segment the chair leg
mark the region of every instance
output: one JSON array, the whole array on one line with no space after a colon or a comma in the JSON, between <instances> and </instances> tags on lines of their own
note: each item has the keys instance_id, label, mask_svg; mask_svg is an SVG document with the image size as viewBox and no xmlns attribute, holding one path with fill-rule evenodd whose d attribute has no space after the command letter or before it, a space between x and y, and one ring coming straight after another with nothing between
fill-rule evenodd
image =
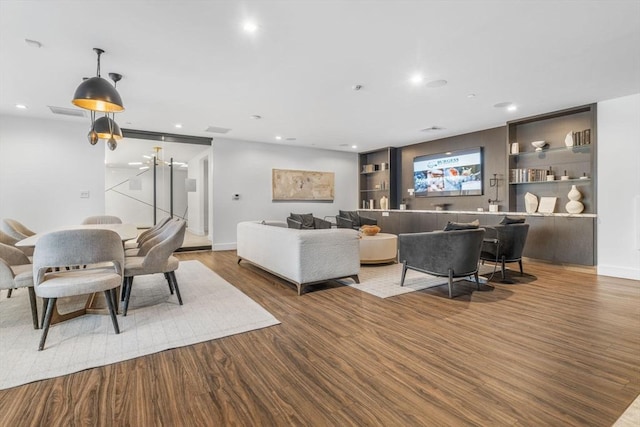
<instances>
[{"instance_id":1,"label":"chair leg","mask_svg":"<svg viewBox=\"0 0 640 427\"><path fill-rule=\"evenodd\" d=\"M104 292L108 307L115 333L118 334L120 333L119 327L116 315L114 301L115 297L114 293L115 289L111 289L109 290L105 290Z\"/></svg>"},{"instance_id":2,"label":"chair leg","mask_svg":"<svg viewBox=\"0 0 640 427\"><path fill-rule=\"evenodd\" d=\"M475 280L477 285L477 289L479 292L480 288L479 275L477 271L474 274Z\"/></svg>"},{"instance_id":3,"label":"chair leg","mask_svg":"<svg viewBox=\"0 0 640 427\"><path fill-rule=\"evenodd\" d=\"M39 329L39 321L37 311L37 302L34 288L32 287L28 287L29 296L31 308L32 316L32 318L34 329Z\"/></svg>"},{"instance_id":4,"label":"chair leg","mask_svg":"<svg viewBox=\"0 0 640 427\"><path fill-rule=\"evenodd\" d=\"M7 298L11 298L13 289L8 289L7 296Z\"/></svg>"},{"instance_id":5,"label":"chair leg","mask_svg":"<svg viewBox=\"0 0 640 427\"><path fill-rule=\"evenodd\" d=\"M169 273L164 273L164 276L168 283L169 288L171 296L172 295L174 294L174 288L171 280L169 276Z\"/></svg>"},{"instance_id":6,"label":"chair leg","mask_svg":"<svg viewBox=\"0 0 640 427\"><path fill-rule=\"evenodd\" d=\"M523 276L523 268L522 261L521 259L518 261L520 270L521 276Z\"/></svg>"},{"instance_id":7,"label":"chair leg","mask_svg":"<svg viewBox=\"0 0 640 427\"><path fill-rule=\"evenodd\" d=\"M505 261L505 257L503 256L501 260L501 268L502 280L505 280L506 270Z\"/></svg>"},{"instance_id":8,"label":"chair leg","mask_svg":"<svg viewBox=\"0 0 640 427\"><path fill-rule=\"evenodd\" d=\"M43 350L47 336L54 308L57 298L50 298L46 300L47 302L47 306L46 311L44 315L43 326L43 330L41 338L39 345L38 350L39 351Z\"/></svg>"},{"instance_id":9,"label":"chair leg","mask_svg":"<svg viewBox=\"0 0 640 427\"><path fill-rule=\"evenodd\" d=\"M126 316L127 314L128 307L130 296L133 281L133 277L129 277L125 279L128 283L126 287L126 289L124 293L123 312L123 316Z\"/></svg>"},{"instance_id":10,"label":"chair leg","mask_svg":"<svg viewBox=\"0 0 640 427\"><path fill-rule=\"evenodd\" d=\"M453 276L453 272L451 268L449 269L448 282L448 286L449 298L452 298L452 292Z\"/></svg>"},{"instance_id":11,"label":"chair leg","mask_svg":"<svg viewBox=\"0 0 640 427\"><path fill-rule=\"evenodd\" d=\"M183 304L181 296L179 289L177 280L175 275L175 271L173 271L168 273L169 276L172 282L174 288L180 305L184 305Z\"/></svg>"},{"instance_id":12,"label":"chair leg","mask_svg":"<svg viewBox=\"0 0 640 427\"><path fill-rule=\"evenodd\" d=\"M406 261L403 261L403 268L401 277L401 281L400 286L403 286L406 274L407 269L407 265Z\"/></svg>"}]
</instances>

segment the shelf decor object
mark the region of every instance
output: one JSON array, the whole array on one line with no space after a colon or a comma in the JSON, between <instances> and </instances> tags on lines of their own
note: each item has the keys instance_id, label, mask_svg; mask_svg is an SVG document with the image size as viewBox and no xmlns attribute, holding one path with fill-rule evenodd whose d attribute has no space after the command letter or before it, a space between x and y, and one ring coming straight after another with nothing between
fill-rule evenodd
<instances>
[{"instance_id":1,"label":"shelf decor object","mask_svg":"<svg viewBox=\"0 0 640 427\"><path fill-rule=\"evenodd\" d=\"M584 205L579 201L582 197L582 195L576 187L576 185L572 185L571 189L568 194L569 202L565 206L566 211L571 214L576 214L581 213L584 209Z\"/></svg>"},{"instance_id":2,"label":"shelf decor object","mask_svg":"<svg viewBox=\"0 0 640 427\"><path fill-rule=\"evenodd\" d=\"M531 144L534 148L535 146L535 151L538 152L542 151L543 147L546 145L546 141L542 140L538 140L540 141L535 141L531 142Z\"/></svg>"},{"instance_id":3,"label":"shelf decor object","mask_svg":"<svg viewBox=\"0 0 640 427\"><path fill-rule=\"evenodd\" d=\"M557 197L541 197L540 200L538 207L538 212L543 213L552 213L555 211L555 207L557 199Z\"/></svg>"},{"instance_id":4,"label":"shelf decor object","mask_svg":"<svg viewBox=\"0 0 640 427\"><path fill-rule=\"evenodd\" d=\"M568 147L572 147L574 144L573 133L571 130L566 136L564 141L566 146Z\"/></svg>"},{"instance_id":5,"label":"shelf decor object","mask_svg":"<svg viewBox=\"0 0 640 427\"><path fill-rule=\"evenodd\" d=\"M537 211L538 207L538 200L537 196L529 192L527 192L524 197L525 201L525 208L527 213L534 213Z\"/></svg>"}]
</instances>

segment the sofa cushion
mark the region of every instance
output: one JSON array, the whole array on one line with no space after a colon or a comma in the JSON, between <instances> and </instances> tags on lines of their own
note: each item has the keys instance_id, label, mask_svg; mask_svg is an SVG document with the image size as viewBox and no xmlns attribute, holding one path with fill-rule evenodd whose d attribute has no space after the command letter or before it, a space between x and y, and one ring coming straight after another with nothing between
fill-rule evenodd
<instances>
[{"instance_id":1,"label":"sofa cushion","mask_svg":"<svg viewBox=\"0 0 640 427\"><path fill-rule=\"evenodd\" d=\"M300 214L290 213L290 217L296 221L300 222L302 224L302 228L304 229L315 228L314 225L314 218L312 213L306 214Z\"/></svg>"},{"instance_id":2,"label":"sofa cushion","mask_svg":"<svg viewBox=\"0 0 640 427\"><path fill-rule=\"evenodd\" d=\"M354 228L359 228L360 226L360 217L357 211L347 211L339 210L339 216L347 219L351 221L353 225Z\"/></svg>"},{"instance_id":3,"label":"sofa cushion","mask_svg":"<svg viewBox=\"0 0 640 427\"><path fill-rule=\"evenodd\" d=\"M524 223L526 218L524 217L515 217L505 216L500 222L499 224L502 225L517 224Z\"/></svg>"},{"instance_id":4,"label":"sofa cushion","mask_svg":"<svg viewBox=\"0 0 640 427\"><path fill-rule=\"evenodd\" d=\"M460 230L475 229L479 228L479 220L475 220L469 223L464 223L454 222L448 221L446 227L445 225L444 231Z\"/></svg>"}]
</instances>

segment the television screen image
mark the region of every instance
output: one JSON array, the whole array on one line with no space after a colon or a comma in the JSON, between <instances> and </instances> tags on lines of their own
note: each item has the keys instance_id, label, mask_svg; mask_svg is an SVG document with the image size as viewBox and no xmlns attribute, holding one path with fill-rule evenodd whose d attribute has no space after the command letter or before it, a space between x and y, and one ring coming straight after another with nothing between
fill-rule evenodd
<instances>
[{"instance_id":1,"label":"television screen image","mask_svg":"<svg viewBox=\"0 0 640 427\"><path fill-rule=\"evenodd\" d=\"M420 197L462 196L467 195L483 195L483 187L482 173L483 165L483 153L481 147L415 157L413 162L414 170L414 184L415 196Z\"/></svg>"}]
</instances>

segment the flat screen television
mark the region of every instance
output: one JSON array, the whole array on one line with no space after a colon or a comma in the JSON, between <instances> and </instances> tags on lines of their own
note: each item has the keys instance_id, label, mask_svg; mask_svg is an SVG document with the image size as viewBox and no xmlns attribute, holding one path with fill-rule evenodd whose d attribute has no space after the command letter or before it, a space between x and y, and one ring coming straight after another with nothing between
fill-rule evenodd
<instances>
[{"instance_id":1,"label":"flat screen television","mask_svg":"<svg viewBox=\"0 0 640 427\"><path fill-rule=\"evenodd\" d=\"M416 157L413 161L414 179L414 196L421 197L483 195L483 152L482 147L471 148L443 153L425 155Z\"/></svg>"}]
</instances>

